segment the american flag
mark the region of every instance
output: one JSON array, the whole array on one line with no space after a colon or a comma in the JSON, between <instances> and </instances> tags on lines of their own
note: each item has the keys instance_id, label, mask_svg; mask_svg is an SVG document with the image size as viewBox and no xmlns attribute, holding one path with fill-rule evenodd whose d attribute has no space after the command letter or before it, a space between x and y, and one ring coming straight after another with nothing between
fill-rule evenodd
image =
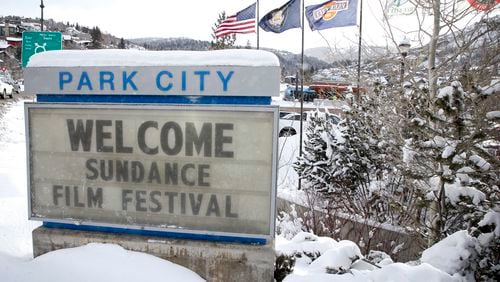
<instances>
[{"instance_id":1,"label":"american flag","mask_svg":"<svg viewBox=\"0 0 500 282\"><path fill-rule=\"evenodd\" d=\"M240 33L240 34L253 33L256 31L255 26L255 20L256 2L248 7L229 17L226 20L222 21L220 25L216 28L215 33L216 37L221 37L226 35Z\"/></svg>"}]
</instances>

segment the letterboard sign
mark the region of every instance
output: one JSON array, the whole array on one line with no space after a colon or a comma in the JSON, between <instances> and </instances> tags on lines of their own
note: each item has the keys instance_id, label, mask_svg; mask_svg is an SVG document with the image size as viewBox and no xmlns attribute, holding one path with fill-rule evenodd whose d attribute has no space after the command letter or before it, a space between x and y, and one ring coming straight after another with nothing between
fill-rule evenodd
<instances>
[{"instance_id":1,"label":"letterboard sign","mask_svg":"<svg viewBox=\"0 0 500 282\"><path fill-rule=\"evenodd\" d=\"M255 50L232 50L201 52L156 52L121 50L98 50L94 51L55 51L37 54L31 58L26 71L26 90L37 95L37 103L25 103L28 166L29 218L53 224L109 228L116 230L135 230L211 237L245 238L250 243L264 243L274 236L275 204L276 192L278 107L269 105L271 97L279 94L279 60L272 53ZM197 105L187 103L173 105L171 101L190 101ZM172 100L171 97L180 97L185 100ZM211 106L205 101L215 101Z\"/></svg>"},{"instance_id":2,"label":"letterboard sign","mask_svg":"<svg viewBox=\"0 0 500 282\"><path fill-rule=\"evenodd\" d=\"M27 125L29 154L30 213L31 219L46 220L65 223L116 226L138 229L246 236L266 238L273 235L276 165L276 119L278 112L276 107L236 107L231 109L207 106L147 106L139 108L134 106L112 105L29 104L25 105Z\"/></svg>"}]
</instances>

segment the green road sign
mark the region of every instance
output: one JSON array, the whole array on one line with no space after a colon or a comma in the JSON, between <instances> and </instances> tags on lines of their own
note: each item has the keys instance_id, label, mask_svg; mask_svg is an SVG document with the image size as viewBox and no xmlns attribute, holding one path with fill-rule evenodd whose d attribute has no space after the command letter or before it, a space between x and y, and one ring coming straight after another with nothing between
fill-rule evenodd
<instances>
[{"instance_id":1,"label":"green road sign","mask_svg":"<svg viewBox=\"0 0 500 282\"><path fill-rule=\"evenodd\" d=\"M22 67L26 67L30 57L35 54L51 50L62 50L62 34L59 32L44 32L30 31L26 31L21 35L23 36L22 45Z\"/></svg>"}]
</instances>

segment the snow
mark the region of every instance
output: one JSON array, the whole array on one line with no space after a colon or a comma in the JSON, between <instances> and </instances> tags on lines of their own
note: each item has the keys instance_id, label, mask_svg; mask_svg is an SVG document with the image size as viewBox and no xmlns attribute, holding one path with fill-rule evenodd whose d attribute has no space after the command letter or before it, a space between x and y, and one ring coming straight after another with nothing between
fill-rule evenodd
<instances>
[{"instance_id":1,"label":"snow","mask_svg":"<svg viewBox=\"0 0 500 282\"><path fill-rule=\"evenodd\" d=\"M451 235L427 249L422 254L421 261L429 264L449 274L454 274L465 266L469 258L473 255L471 251L474 247L474 239L464 229Z\"/></svg>"},{"instance_id":2,"label":"snow","mask_svg":"<svg viewBox=\"0 0 500 282\"><path fill-rule=\"evenodd\" d=\"M482 170L485 171L489 170L491 166L485 159L477 155L473 155L468 159L472 162Z\"/></svg>"},{"instance_id":3,"label":"snow","mask_svg":"<svg viewBox=\"0 0 500 282\"><path fill-rule=\"evenodd\" d=\"M285 278L284 282L307 282L311 281L320 282L332 281L353 282L400 282L441 281L445 282L450 281L462 281L458 275L451 275L429 263L423 263L415 266L401 263L392 263L391 258L385 258L375 265L364 261L359 249L353 242L347 241L343 241L337 242L330 238L317 236L305 233L298 234L294 239L289 241L280 236L277 237L276 246L277 251L281 254L296 255L296 262L292 273ZM321 255L312 262L312 254L317 254L319 242L325 243L320 249L322 250ZM454 253L464 252L464 249L457 250L450 248ZM438 247L437 253L449 250ZM337 272L344 274L335 274Z\"/></svg>"},{"instance_id":4,"label":"snow","mask_svg":"<svg viewBox=\"0 0 500 282\"><path fill-rule=\"evenodd\" d=\"M148 254L128 251L117 245L92 243L81 247L64 249L54 251L25 262L0 256L0 273L3 281L34 281L43 282L64 281L81 282L92 281L96 282L119 281L155 281L162 277L168 277L167 281L204 281L201 277L186 268Z\"/></svg>"},{"instance_id":5,"label":"snow","mask_svg":"<svg viewBox=\"0 0 500 282\"><path fill-rule=\"evenodd\" d=\"M445 87L440 89L438 94L437 97L437 98L441 99L448 98L452 97L453 93L453 87L451 86L447 86Z\"/></svg>"},{"instance_id":6,"label":"snow","mask_svg":"<svg viewBox=\"0 0 500 282\"><path fill-rule=\"evenodd\" d=\"M316 272L328 272L341 273L351 268L352 263L358 259L362 257L361 251L357 245L350 241L340 241L336 248L330 249L325 252L317 259L310 264L309 268L313 269Z\"/></svg>"},{"instance_id":7,"label":"snow","mask_svg":"<svg viewBox=\"0 0 500 282\"><path fill-rule=\"evenodd\" d=\"M463 186L458 181L453 184L445 184L445 189L446 197L450 200L453 205L457 205L460 201L460 197L467 197L471 198L473 203L476 205L485 200L487 196L482 192L473 187Z\"/></svg>"},{"instance_id":8,"label":"snow","mask_svg":"<svg viewBox=\"0 0 500 282\"><path fill-rule=\"evenodd\" d=\"M9 47L10 45L7 41L3 40L0 40L0 50L3 49L5 49Z\"/></svg>"},{"instance_id":9,"label":"snow","mask_svg":"<svg viewBox=\"0 0 500 282\"><path fill-rule=\"evenodd\" d=\"M12 105L0 120L0 225L0 254L14 255L20 258L27 258L32 256L31 231L39 225L39 223L28 221L27 193L26 174L26 149L24 137L24 111L22 103Z\"/></svg>"},{"instance_id":10,"label":"snow","mask_svg":"<svg viewBox=\"0 0 500 282\"><path fill-rule=\"evenodd\" d=\"M494 94L499 92L500 90L500 80L498 79L493 79L490 84L489 86L482 88L483 92L484 95L489 96L494 95Z\"/></svg>"},{"instance_id":11,"label":"snow","mask_svg":"<svg viewBox=\"0 0 500 282\"><path fill-rule=\"evenodd\" d=\"M490 120L497 119L499 119L500 117L500 111L491 111L487 113L486 114L486 118Z\"/></svg>"},{"instance_id":12,"label":"snow","mask_svg":"<svg viewBox=\"0 0 500 282\"><path fill-rule=\"evenodd\" d=\"M449 145L447 146L446 146L442 152L441 158L445 159L449 157L455 153L455 146L453 145Z\"/></svg>"},{"instance_id":13,"label":"snow","mask_svg":"<svg viewBox=\"0 0 500 282\"><path fill-rule=\"evenodd\" d=\"M289 241L281 236L276 236L275 249L278 254L293 255L300 253L304 253L313 254L317 253L321 254L325 252L325 251L338 245L338 242L331 238L325 237L317 237L310 233L305 232L301 232Z\"/></svg>"},{"instance_id":14,"label":"snow","mask_svg":"<svg viewBox=\"0 0 500 282\"><path fill-rule=\"evenodd\" d=\"M484 218L480 221L478 225L480 226L484 226L492 224L496 225L495 226L494 234L497 236L500 236L500 212L492 210L485 214Z\"/></svg>"},{"instance_id":15,"label":"snow","mask_svg":"<svg viewBox=\"0 0 500 282\"><path fill-rule=\"evenodd\" d=\"M249 50L245 49L231 50L199 51L146 51L132 50L102 49L100 50L63 50L44 52L33 55L30 59L28 67L78 67L127 66L236 66L279 66L279 60L273 53L261 50Z\"/></svg>"}]
</instances>

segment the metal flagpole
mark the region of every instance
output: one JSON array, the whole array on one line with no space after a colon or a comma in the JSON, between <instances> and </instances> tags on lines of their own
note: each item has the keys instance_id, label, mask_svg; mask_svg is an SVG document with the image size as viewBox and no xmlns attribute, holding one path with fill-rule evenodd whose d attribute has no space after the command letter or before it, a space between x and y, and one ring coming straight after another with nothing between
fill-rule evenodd
<instances>
[{"instance_id":1,"label":"metal flagpole","mask_svg":"<svg viewBox=\"0 0 500 282\"><path fill-rule=\"evenodd\" d=\"M259 14L259 0L257 0L256 3L256 26L257 42L257 50L259 50L259 17L260 19Z\"/></svg>"},{"instance_id":2,"label":"metal flagpole","mask_svg":"<svg viewBox=\"0 0 500 282\"><path fill-rule=\"evenodd\" d=\"M360 101L360 81L361 63L362 35L362 24L363 4L363 0L360 0L360 14L359 33L358 53L358 57L357 76L357 95L356 97L357 101Z\"/></svg>"},{"instance_id":3,"label":"metal flagpole","mask_svg":"<svg viewBox=\"0 0 500 282\"><path fill-rule=\"evenodd\" d=\"M304 32L304 19L305 1L303 0L300 2L302 3L301 16L302 39L301 54L301 85L300 106L300 126L299 147L299 156L302 156L303 152L302 150L303 134L303 111L304 93L303 89L304 79ZM298 187L299 190L301 190L301 178L299 178Z\"/></svg>"}]
</instances>

